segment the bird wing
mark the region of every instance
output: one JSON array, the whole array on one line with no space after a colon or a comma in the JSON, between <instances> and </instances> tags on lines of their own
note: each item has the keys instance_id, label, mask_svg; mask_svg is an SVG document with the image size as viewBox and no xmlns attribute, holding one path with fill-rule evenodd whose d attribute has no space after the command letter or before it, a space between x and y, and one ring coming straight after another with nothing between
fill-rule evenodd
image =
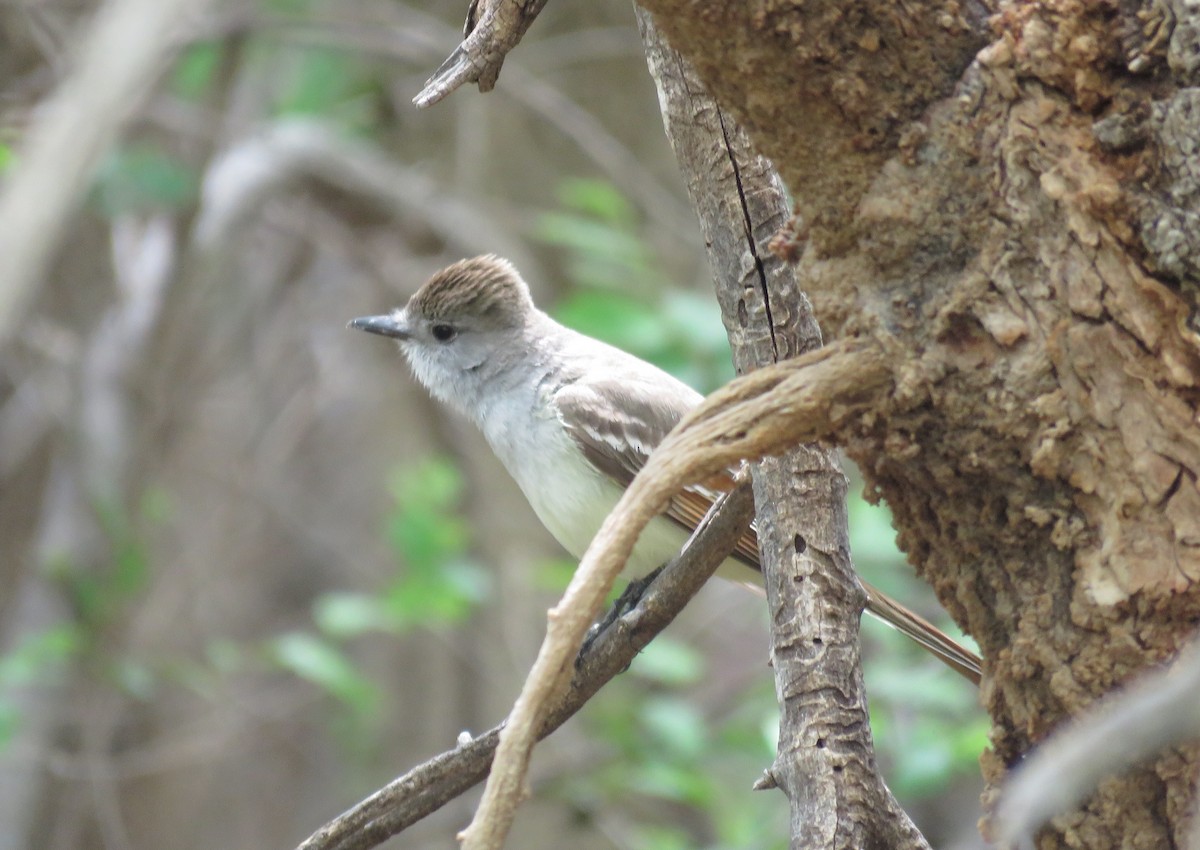
<instances>
[{"instance_id":1,"label":"bird wing","mask_svg":"<svg viewBox=\"0 0 1200 850\"><path fill-rule=\"evenodd\" d=\"M701 399L687 387L631 377L621 380L595 380L570 382L555 393L554 400L560 422L592 465L626 488L646 462L651 451L658 446L686 412ZM867 596L867 610L912 639L956 671L977 684L980 680L981 662L979 657L911 610L860 578ZM672 499L664 514L690 533L697 526L719 494L734 488L733 474L725 472L688 487ZM752 524L739 539L731 556L753 569L761 572L756 526Z\"/></svg>"},{"instance_id":2,"label":"bird wing","mask_svg":"<svg viewBox=\"0 0 1200 850\"><path fill-rule=\"evenodd\" d=\"M554 399L560 422L591 464L622 486L627 487L646 462L651 451L658 446L686 412L701 398L689 389L664 386L660 380L652 382L626 379L570 383L558 391ZM694 530L719 495L732 490L736 485L730 472L722 472L702 482L688 486L671 500L664 515L689 533ZM760 572L756 532L750 527L739 539L732 555L748 567Z\"/></svg>"}]
</instances>

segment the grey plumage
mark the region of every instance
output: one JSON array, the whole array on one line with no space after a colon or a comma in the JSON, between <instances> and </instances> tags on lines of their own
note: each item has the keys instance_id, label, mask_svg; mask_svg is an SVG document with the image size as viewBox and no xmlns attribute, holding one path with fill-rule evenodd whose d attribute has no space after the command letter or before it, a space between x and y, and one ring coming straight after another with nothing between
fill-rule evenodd
<instances>
[{"instance_id":1,"label":"grey plumage","mask_svg":"<svg viewBox=\"0 0 1200 850\"><path fill-rule=\"evenodd\" d=\"M353 320L351 326L397 339L416 377L434 396L473 420L522 490L541 521L571 554L580 558L624 489L680 418L701 401L701 395L673 377L638 358L560 325L535 306L525 282L509 261L490 255L461 261L437 273L414 294L405 307L392 314ZM645 529L627 565L627 572L642 575L675 555L719 491L729 487L732 479L719 476L676 495L665 512ZM968 678L979 682L979 658L914 613L864 582L870 611L906 634ZM756 532L751 528L718 573L739 582L761 584Z\"/></svg>"}]
</instances>

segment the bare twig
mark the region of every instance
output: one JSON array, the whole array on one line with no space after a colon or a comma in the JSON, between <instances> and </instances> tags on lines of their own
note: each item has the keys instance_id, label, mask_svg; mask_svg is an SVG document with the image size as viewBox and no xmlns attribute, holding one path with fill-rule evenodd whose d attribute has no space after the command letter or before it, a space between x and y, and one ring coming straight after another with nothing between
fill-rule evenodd
<instances>
[{"instance_id":1,"label":"bare twig","mask_svg":"<svg viewBox=\"0 0 1200 850\"><path fill-rule=\"evenodd\" d=\"M547 0L473 0L468 15L465 31L466 37L426 83L423 89L413 100L414 104L422 108L435 104L467 82L477 82L481 91L486 92L493 88L506 55L520 40ZM477 16L479 5L486 5L482 15Z\"/></svg>"},{"instance_id":2,"label":"bare twig","mask_svg":"<svg viewBox=\"0 0 1200 850\"><path fill-rule=\"evenodd\" d=\"M201 13L207 0L112 0L98 11L85 38L75 70L41 109L21 149L21 158L0 199L0 255L5 258L0 274L0 344L7 340L27 309L70 216L85 189L95 165L164 67L164 61L178 42L175 34L181 20Z\"/></svg>"},{"instance_id":3,"label":"bare twig","mask_svg":"<svg viewBox=\"0 0 1200 850\"><path fill-rule=\"evenodd\" d=\"M645 592L634 609L617 620L596 639L582 655L567 693L548 713L537 735L545 737L580 709L605 684L627 667L639 651L680 612L726 557L749 522L754 507L748 485L743 485L715 504L679 556L668 565ZM500 727L496 727L414 768L325 826L300 845L300 850L367 850L434 811L485 778L498 742Z\"/></svg>"},{"instance_id":4,"label":"bare twig","mask_svg":"<svg viewBox=\"0 0 1200 850\"><path fill-rule=\"evenodd\" d=\"M1200 643L1193 643L1168 667L1143 676L1122 693L1101 701L1097 708L1049 738L1012 777L996 812L997 837L1005 845L1032 846L1032 835L1047 819L1076 805L1107 775L1115 774L1173 744L1200 736Z\"/></svg>"},{"instance_id":5,"label":"bare twig","mask_svg":"<svg viewBox=\"0 0 1200 850\"><path fill-rule=\"evenodd\" d=\"M571 659L611 585L623 567L641 531L683 486L728 469L744 459L757 459L795 445L832 436L870 406L879 409L893 379L887 357L874 345L847 340L737 379L714 393L686 416L651 456L594 538L560 603L549 612L546 637L501 735L493 769L475 818L461 836L467 850L497 849L507 833L521 796L530 754L547 707L564 686Z\"/></svg>"}]
</instances>

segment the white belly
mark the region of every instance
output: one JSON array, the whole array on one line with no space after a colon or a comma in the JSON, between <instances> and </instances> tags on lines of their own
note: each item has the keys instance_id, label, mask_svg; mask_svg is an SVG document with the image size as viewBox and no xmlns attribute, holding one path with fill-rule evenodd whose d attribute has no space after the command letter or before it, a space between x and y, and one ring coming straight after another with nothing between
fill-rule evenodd
<instances>
[{"instance_id":1,"label":"white belly","mask_svg":"<svg viewBox=\"0 0 1200 850\"><path fill-rule=\"evenodd\" d=\"M561 545L576 558L581 558L606 518L618 501L621 491L611 480L582 465L581 456L577 462L563 461L557 467L558 480L571 480L571 486L557 498L535 482L521 486L539 519ZM622 573L627 578L641 577L664 564L678 554L690 535L676 523L661 515L649 523L640 536ZM725 579L761 588L761 573L730 557L718 569L717 574Z\"/></svg>"},{"instance_id":2,"label":"white belly","mask_svg":"<svg viewBox=\"0 0 1200 850\"><path fill-rule=\"evenodd\" d=\"M518 484L541 522L567 552L576 558L582 558L603 522L619 500L622 490L616 483L592 467L555 419L538 419L531 430L528 417L518 420L526 426L524 431L516 430L518 422L507 422L493 417L480 423L492 448ZM650 522L640 536L622 574L629 578L640 577L662 565L678 554L689 535L678 525L663 516ZM719 576L743 583L761 584L759 573L730 558L718 570ZM527 440L538 447L537 451L526 450Z\"/></svg>"}]
</instances>

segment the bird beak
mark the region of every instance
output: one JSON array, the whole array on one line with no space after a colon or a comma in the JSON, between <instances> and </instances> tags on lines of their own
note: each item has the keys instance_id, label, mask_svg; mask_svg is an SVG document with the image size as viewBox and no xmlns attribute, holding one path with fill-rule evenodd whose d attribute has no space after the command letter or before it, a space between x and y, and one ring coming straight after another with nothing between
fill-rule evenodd
<instances>
[{"instance_id":1,"label":"bird beak","mask_svg":"<svg viewBox=\"0 0 1200 850\"><path fill-rule=\"evenodd\" d=\"M408 340L412 334L407 325L394 314L381 315L356 318L349 322L348 327L399 340Z\"/></svg>"}]
</instances>

